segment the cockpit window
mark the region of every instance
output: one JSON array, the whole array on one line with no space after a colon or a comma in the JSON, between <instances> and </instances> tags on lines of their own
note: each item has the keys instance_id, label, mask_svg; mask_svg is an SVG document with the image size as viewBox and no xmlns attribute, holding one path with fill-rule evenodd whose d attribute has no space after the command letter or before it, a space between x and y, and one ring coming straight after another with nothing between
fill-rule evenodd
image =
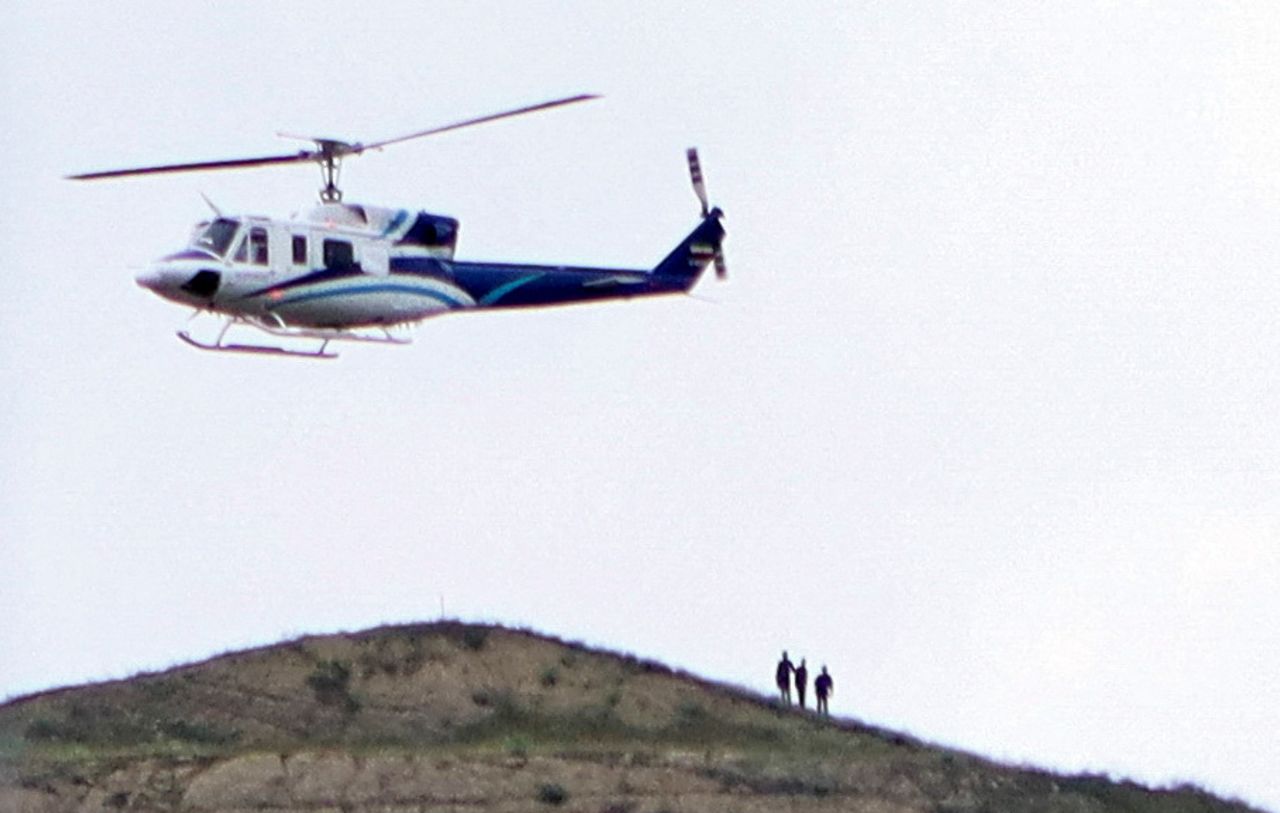
<instances>
[{"instance_id":1,"label":"cockpit window","mask_svg":"<svg viewBox=\"0 0 1280 813\"><path fill-rule=\"evenodd\" d=\"M191 243L194 247L210 251L219 256L224 256L240 224L235 219L219 218L210 223L197 233Z\"/></svg>"},{"instance_id":2,"label":"cockpit window","mask_svg":"<svg viewBox=\"0 0 1280 813\"><path fill-rule=\"evenodd\" d=\"M264 266L269 264L269 243L267 229L260 227L251 227L235 244L234 263L249 263Z\"/></svg>"}]
</instances>

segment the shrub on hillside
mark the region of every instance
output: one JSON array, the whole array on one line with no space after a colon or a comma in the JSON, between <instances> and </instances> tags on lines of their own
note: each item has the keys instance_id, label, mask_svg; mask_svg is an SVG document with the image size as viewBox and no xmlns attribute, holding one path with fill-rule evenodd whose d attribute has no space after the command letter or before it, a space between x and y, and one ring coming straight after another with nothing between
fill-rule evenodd
<instances>
[{"instance_id":1,"label":"shrub on hillside","mask_svg":"<svg viewBox=\"0 0 1280 813\"><path fill-rule=\"evenodd\" d=\"M479 651L484 648L487 641L489 630L485 628L469 627L462 633L462 643L465 648L474 651Z\"/></svg>"},{"instance_id":2,"label":"shrub on hillside","mask_svg":"<svg viewBox=\"0 0 1280 813\"><path fill-rule=\"evenodd\" d=\"M559 806L569 799L569 792L561 785L554 783L545 783L539 786L536 797L538 801L546 804Z\"/></svg>"},{"instance_id":3,"label":"shrub on hillside","mask_svg":"<svg viewBox=\"0 0 1280 813\"><path fill-rule=\"evenodd\" d=\"M350 694L349 687L351 672L349 664L334 660L327 660L318 662L313 672L306 678L307 685L313 690L316 700L323 705L341 707L350 714L359 710L361 704Z\"/></svg>"}]
</instances>

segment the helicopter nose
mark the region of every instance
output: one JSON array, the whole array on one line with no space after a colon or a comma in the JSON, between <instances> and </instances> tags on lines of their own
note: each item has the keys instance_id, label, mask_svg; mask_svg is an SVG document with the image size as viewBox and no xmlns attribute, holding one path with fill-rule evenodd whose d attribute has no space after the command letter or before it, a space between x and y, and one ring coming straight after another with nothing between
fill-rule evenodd
<instances>
[{"instance_id":1,"label":"helicopter nose","mask_svg":"<svg viewBox=\"0 0 1280 813\"><path fill-rule=\"evenodd\" d=\"M163 268L159 266L150 266L137 273L135 277L136 283L140 286L156 292L165 287L166 275Z\"/></svg>"},{"instance_id":2,"label":"helicopter nose","mask_svg":"<svg viewBox=\"0 0 1280 813\"><path fill-rule=\"evenodd\" d=\"M216 269L177 267L161 262L154 264L136 275L135 280L139 286L146 288L163 297L177 301L188 302L193 298L203 301L209 299L215 295L221 285L221 275Z\"/></svg>"}]
</instances>

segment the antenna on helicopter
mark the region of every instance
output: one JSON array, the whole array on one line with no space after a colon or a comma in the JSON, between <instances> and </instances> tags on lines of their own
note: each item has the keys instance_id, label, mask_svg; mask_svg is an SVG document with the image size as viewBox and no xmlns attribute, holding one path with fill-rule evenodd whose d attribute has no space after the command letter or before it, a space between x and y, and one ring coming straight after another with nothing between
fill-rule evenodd
<instances>
[{"instance_id":1,"label":"antenna on helicopter","mask_svg":"<svg viewBox=\"0 0 1280 813\"><path fill-rule=\"evenodd\" d=\"M704 219L713 215L718 218L723 215L718 208L714 209L710 207L704 179L701 168L696 148L689 148L686 153L693 189L701 205L701 214ZM725 279L727 275L727 268L722 249L718 243L715 248L714 262L718 279Z\"/></svg>"},{"instance_id":2,"label":"antenna on helicopter","mask_svg":"<svg viewBox=\"0 0 1280 813\"><path fill-rule=\"evenodd\" d=\"M581 94L456 122L368 144L350 143L334 139L308 137L303 139L315 144L315 149L304 149L290 154L161 165L84 173L67 176L68 179L87 180L136 175L191 171L244 168L276 164L315 162L320 166L324 186L320 192L321 202L339 202L343 196L338 184L341 160L347 156L418 138L555 107L600 98L597 94Z\"/></svg>"},{"instance_id":3,"label":"antenna on helicopter","mask_svg":"<svg viewBox=\"0 0 1280 813\"><path fill-rule=\"evenodd\" d=\"M199 192L201 197L214 213L216 217L220 218L224 217L224 215L220 208L206 195L202 192Z\"/></svg>"}]
</instances>

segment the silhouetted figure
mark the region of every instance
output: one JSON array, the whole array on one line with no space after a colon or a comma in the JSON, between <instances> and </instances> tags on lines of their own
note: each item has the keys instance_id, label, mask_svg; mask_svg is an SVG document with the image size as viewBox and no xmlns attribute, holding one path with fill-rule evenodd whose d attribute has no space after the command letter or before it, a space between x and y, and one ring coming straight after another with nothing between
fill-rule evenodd
<instances>
[{"instance_id":1,"label":"silhouetted figure","mask_svg":"<svg viewBox=\"0 0 1280 813\"><path fill-rule=\"evenodd\" d=\"M827 671L827 667L823 664L821 674L815 679L815 692L817 700L817 709L821 714L829 715L828 700L829 695L833 692L833 680Z\"/></svg>"},{"instance_id":2,"label":"silhouetted figure","mask_svg":"<svg viewBox=\"0 0 1280 813\"><path fill-rule=\"evenodd\" d=\"M791 705L791 677L795 669L786 652L787 651L783 651L782 658L777 666L776 673L776 680L777 686L780 692L782 701L787 705Z\"/></svg>"},{"instance_id":3,"label":"silhouetted figure","mask_svg":"<svg viewBox=\"0 0 1280 813\"><path fill-rule=\"evenodd\" d=\"M795 684L799 706L804 710L806 703L807 678L808 674L805 659L802 658L801 664L794 669Z\"/></svg>"}]
</instances>

